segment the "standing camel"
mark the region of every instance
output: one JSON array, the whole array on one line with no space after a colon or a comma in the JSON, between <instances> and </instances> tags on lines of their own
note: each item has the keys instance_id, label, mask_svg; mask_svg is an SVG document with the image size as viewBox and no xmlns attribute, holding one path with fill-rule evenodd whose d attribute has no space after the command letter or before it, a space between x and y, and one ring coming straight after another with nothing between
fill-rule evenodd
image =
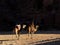
<instances>
[{"instance_id":1,"label":"standing camel","mask_svg":"<svg viewBox=\"0 0 60 45\"><path fill-rule=\"evenodd\" d=\"M32 35L36 32L38 27L40 26L36 25L36 28L33 22L28 28L28 33L29 31L28 38L30 33L31 33L31 37L32 39Z\"/></svg>"},{"instance_id":2,"label":"standing camel","mask_svg":"<svg viewBox=\"0 0 60 45\"><path fill-rule=\"evenodd\" d=\"M15 32L17 39L19 39L20 34L19 33L21 29L21 25L19 24L17 24L14 29L13 32Z\"/></svg>"}]
</instances>

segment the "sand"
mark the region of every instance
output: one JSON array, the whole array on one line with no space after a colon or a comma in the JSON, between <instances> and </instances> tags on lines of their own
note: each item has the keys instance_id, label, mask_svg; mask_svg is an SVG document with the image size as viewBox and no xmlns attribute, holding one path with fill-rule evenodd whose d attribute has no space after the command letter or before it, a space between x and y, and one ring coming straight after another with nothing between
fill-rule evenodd
<instances>
[{"instance_id":1,"label":"sand","mask_svg":"<svg viewBox=\"0 0 60 45\"><path fill-rule=\"evenodd\" d=\"M16 37L14 33L14 35L12 34L10 35L0 35L0 45L33 45L46 43L55 41L59 41L60 39L60 34L33 34L32 39L31 38L31 34L28 38L28 34L21 34L19 38L19 39L18 41Z\"/></svg>"}]
</instances>

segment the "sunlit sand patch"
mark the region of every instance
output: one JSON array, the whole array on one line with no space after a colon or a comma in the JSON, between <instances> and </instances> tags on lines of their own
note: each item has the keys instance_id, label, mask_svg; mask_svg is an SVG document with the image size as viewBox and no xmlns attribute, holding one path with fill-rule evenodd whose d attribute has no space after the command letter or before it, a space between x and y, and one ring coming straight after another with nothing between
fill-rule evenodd
<instances>
[{"instance_id":1,"label":"sunlit sand patch","mask_svg":"<svg viewBox=\"0 0 60 45\"><path fill-rule=\"evenodd\" d=\"M4 41L2 42L9 45L9 44L13 45L11 44L15 45L13 44L17 45L15 44L22 45L30 45L31 42L31 45L33 44L40 43L46 43L50 41L52 42L53 41L57 41L54 39L60 40L57 38L60 38L60 34L33 34L33 38L31 40L31 36L28 37L28 34L21 34L18 41L15 36L16 35L0 35L0 40L10 40L8 41ZM7 42L8 42L8 43L7 44Z\"/></svg>"}]
</instances>

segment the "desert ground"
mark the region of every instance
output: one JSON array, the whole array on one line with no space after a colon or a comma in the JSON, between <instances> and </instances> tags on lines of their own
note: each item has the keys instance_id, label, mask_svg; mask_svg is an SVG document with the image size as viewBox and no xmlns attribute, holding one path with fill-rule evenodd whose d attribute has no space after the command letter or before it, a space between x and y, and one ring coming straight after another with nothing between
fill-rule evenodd
<instances>
[{"instance_id":1,"label":"desert ground","mask_svg":"<svg viewBox=\"0 0 60 45\"><path fill-rule=\"evenodd\" d=\"M41 31L41 33L39 33L33 34L33 35L31 40L31 34L28 38L28 34L20 34L19 40L18 41L15 34L0 34L0 45L59 45L60 43L60 31ZM56 34L56 32L57 32L57 33Z\"/></svg>"}]
</instances>

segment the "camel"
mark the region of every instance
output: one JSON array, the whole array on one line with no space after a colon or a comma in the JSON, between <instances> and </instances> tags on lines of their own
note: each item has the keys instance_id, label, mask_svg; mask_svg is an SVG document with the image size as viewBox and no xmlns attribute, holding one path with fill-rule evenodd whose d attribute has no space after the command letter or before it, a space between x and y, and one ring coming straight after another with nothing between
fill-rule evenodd
<instances>
[{"instance_id":1,"label":"camel","mask_svg":"<svg viewBox=\"0 0 60 45\"><path fill-rule=\"evenodd\" d=\"M19 39L20 34L19 33L21 29L21 25L19 24L17 24L14 29L13 32L15 32L17 40L18 39Z\"/></svg>"},{"instance_id":2,"label":"camel","mask_svg":"<svg viewBox=\"0 0 60 45\"><path fill-rule=\"evenodd\" d=\"M33 22L28 28L28 34L29 32L28 36L28 38L30 33L31 35L31 39L32 37L32 35L36 32L38 27L40 26L36 25L36 28Z\"/></svg>"}]
</instances>

